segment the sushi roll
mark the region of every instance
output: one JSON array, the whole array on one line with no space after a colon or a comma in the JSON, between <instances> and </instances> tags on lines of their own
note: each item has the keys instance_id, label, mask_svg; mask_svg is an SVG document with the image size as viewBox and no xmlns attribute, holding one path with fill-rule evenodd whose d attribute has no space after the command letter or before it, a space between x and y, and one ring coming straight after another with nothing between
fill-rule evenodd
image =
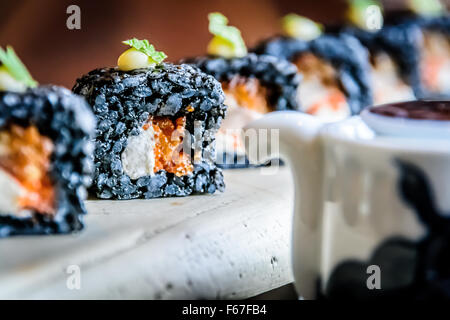
<instances>
[{"instance_id":1,"label":"sushi roll","mask_svg":"<svg viewBox=\"0 0 450 320\"><path fill-rule=\"evenodd\" d=\"M380 30L374 32L356 28L347 28L344 32L357 38L370 52L370 81L373 93L375 104L381 104L402 101L413 100L423 95L423 88L421 83L420 74L418 67L420 57L418 51L420 45L421 37L420 31L417 27L407 24L397 25L385 26Z\"/></svg>"},{"instance_id":2,"label":"sushi roll","mask_svg":"<svg viewBox=\"0 0 450 320\"><path fill-rule=\"evenodd\" d=\"M54 86L38 86L15 54L12 48L8 47L6 51L0 48L0 60L2 64L0 68L0 190L0 237L14 235L66 233L79 230L83 227L82 217L86 212L83 202L86 196L86 188L91 181L92 163L92 146L89 140L95 129L95 121L90 108L82 97L75 95L65 88Z\"/></svg>"},{"instance_id":3,"label":"sushi roll","mask_svg":"<svg viewBox=\"0 0 450 320\"><path fill-rule=\"evenodd\" d=\"M446 11L444 5L438 0L411 0L407 2L408 6L404 9L391 12L387 17L387 24L391 24L396 25L400 23L407 24L420 29L422 36L416 50L416 55L418 55L418 60L417 68L420 75L422 90L420 98L443 99L448 99L450 96L450 17Z\"/></svg>"},{"instance_id":4,"label":"sushi roll","mask_svg":"<svg viewBox=\"0 0 450 320\"><path fill-rule=\"evenodd\" d=\"M423 95L423 89L420 78L420 73L418 68L419 58L418 50L421 42L421 33L418 27L408 23L384 24L383 9L379 1L371 0L349 0L348 15L350 26L328 26L327 31L333 33L341 35L346 34L357 38L369 51L370 70L368 74L375 104L381 104L400 101L413 100ZM370 6L378 7L379 17L379 24L375 26L370 26L367 21L366 13Z\"/></svg>"},{"instance_id":5,"label":"sushi roll","mask_svg":"<svg viewBox=\"0 0 450 320\"><path fill-rule=\"evenodd\" d=\"M248 167L249 163L245 156L244 142L241 136L243 127L252 120L256 119L269 112L284 110L299 110L297 99L297 91L301 78L296 67L288 61L271 56L248 53L239 30L234 27L227 25L228 19L219 13L210 13L209 18L209 30L214 35L208 47L208 55L185 59L181 62L189 64L212 76L221 83L225 96L225 103L228 107L227 114L217 135L217 159L218 165L224 168L231 168Z\"/></svg>"},{"instance_id":6,"label":"sushi roll","mask_svg":"<svg viewBox=\"0 0 450 320\"><path fill-rule=\"evenodd\" d=\"M296 65L303 78L298 89L297 102L302 111L317 116L325 121L336 121L358 113L365 107L371 104L372 98L368 75L369 66L366 49L361 45L357 39L349 35L325 35L321 32L323 27L308 19L294 14L290 14L283 18L283 29L285 34L267 39L255 47L253 51L259 54L266 54L289 60Z\"/></svg>"},{"instance_id":7,"label":"sushi roll","mask_svg":"<svg viewBox=\"0 0 450 320\"><path fill-rule=\"evenodd\" d=\"M133 39L123 42L131 47L118 58L118 67L95 69L77 80L72 91L85 97L92 107L98 123L96 132L94 157L95 169L92 190L100 199L124 199L186 196L196 193L213 193L217 191L223 191L225 187L222 172L215 164L215 136L225 115L224 94L219 82L213 78L188 65L176 65L163 62L167 55L158 51L145 40Z\"/></svg>"},{"instance_id":8,"label":"sushi roll","mask_svg":"<svg viewBox=\"0 0 450 320\"><path fill-rule=\"evenodd\" d=\"M446 99L450 98L450 16L446 16L425 18L417 22L423 33L423 44L420 48L420 61L419 68L421 76L421 80L425 91L424 98L435 98Z\"/></svg>"}]
</instances>

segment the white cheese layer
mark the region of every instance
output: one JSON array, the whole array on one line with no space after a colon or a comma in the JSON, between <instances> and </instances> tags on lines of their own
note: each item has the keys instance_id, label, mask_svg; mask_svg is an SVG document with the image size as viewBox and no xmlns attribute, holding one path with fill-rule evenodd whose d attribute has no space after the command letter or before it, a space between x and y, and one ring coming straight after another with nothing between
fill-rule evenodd
<instances>
[{"instance_id":1,"label":"white cheese layer","mask_svg":"<svg viewBox=\"0 0 450 320\"><path fill-rule=\"evenodd\" d=\"M404 101L415 100L415 96L411 87L404 82L401 78L393 60L385 53L375 55L375 62L371 74L372 80L371 78L374 95L374 104L380 104Z\"/></svg>"},{"instance_id":2,"label":"white cheese layer","mask_svg":"<svg viewBox=\"0 0 450 320\"><path fill-rule=\"evenodd\" d=\"M243 155L245 154L245 148L241 136L241 132L244 126L252 121L262 117L263 114L260 113L239 105L232 95L226 95L225 103L228 107L226 116L216 136L216 151L218 154L225 153Z\"/></svg>"},{"instance_id":3,"label":"white cheese layer","mask_svg":"<svg viewBox=\"0 0 450 320\"><path fill-rule=\"evenodd\" d=\"M442 65L438 74L437 85L438 83L438 92L444 94L450 94L450 59L449 57Z\"/></svg>"},{"instance_id":4,"label":"white cheese layer","mask_svg":"<svg viewBox=\"0 0 450 320\"><path fill-rule=\"evenodd\" d=\"M309 76L302 81L297 91L297 98L300 103L301 107L304 112L310 113L326 122L332 122L342 120L350 116L350 109L347 103L344 101L338 105L332 105L332 101L329 99L333 93L332 91L337 89L327 87L324 85L319 77Z\"/></svg>"},{"instance_id":5,"label":"white cheese layer","mask_svg":"<svg viewBox=\"0 0 450 320\"><path fill-rule=\"evenodd\" d=\"M139 135L129 137L127 146L121 155L121 158L123 170L131 179L137 179L144 176L150 176L154 175L155 157L154 149L155 145L155 140L153 127L149 126L147 130L142 129Z\"/></svg>"},{"instance_id":6,"label":"white cheese layer","mask_svg":"<svg viewBox=\"0 0 450 320\"><path fill-rule=\"evenodd\" d=\"M8 214L17 215L20 213L21 209L19 205L19 198L24 195L25 191L17 180L13 178L10 174L1 169L0 170L0 214Z\"/></svg>"},{"instance_id":7,"label":"white cheese layer","mask_svg":"<svg viewBox=\"0 0 450 320\"><path fill-rule=\"evenodd\" d=\"M444 34L436 32L425 32L424 43L421 54L422 54L422 60L421 71L423 80L428 88L428 90L443 94L450 94L450 40Z\"/></svg>"}]
</instances>

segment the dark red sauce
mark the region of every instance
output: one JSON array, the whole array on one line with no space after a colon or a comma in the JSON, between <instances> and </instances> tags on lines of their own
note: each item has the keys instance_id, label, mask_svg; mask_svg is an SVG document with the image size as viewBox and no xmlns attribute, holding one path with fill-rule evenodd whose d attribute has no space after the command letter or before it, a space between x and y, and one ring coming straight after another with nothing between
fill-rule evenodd
<instances>
[{"instance_id":1,"label":"dark red sauce","mask_svg":"<svg viewBox=\"0 0 450 320\"><path fill-rule=\"evenodd\" d=\"M405 118L423 120L437 120L450 121L450 101L422 101L414 101L388 104L369 108L370 112L381 115L390 117Z\"/></svg>"}]
</instances>

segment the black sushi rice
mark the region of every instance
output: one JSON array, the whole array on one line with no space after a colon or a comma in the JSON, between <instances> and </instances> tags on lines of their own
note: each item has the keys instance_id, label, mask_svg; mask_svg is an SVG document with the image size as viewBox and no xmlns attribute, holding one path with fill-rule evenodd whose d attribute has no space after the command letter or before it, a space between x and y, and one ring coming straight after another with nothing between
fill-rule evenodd
<instances>
[{"instance_id":1,"label":"black sushi rice","mask_svg":"<svg viewBox=\"0 0 450 320\"><path fill-rule=\"evenodd\" d=\"M211 75L220 82L229 82L236 76L241 76L247 78L256 78L268 91L268 101L270 106L276 111L289 110L299 110L299 106L297 100L297 88L301 81L301 77L298 73L296 66L283 59L278 59L274 57L266 55L258 55L251 53L246 56L238 58L229 59L215 56L204 56L182 60L182 62L194 65L204 72Z\"/></svg>"},{"instance_id":2,"label":"black sushi rice","mask_svg":"<svg viewBox=\"0 0 450 320\"><path fill-rule=\"evenodd\" d=\"M0 92L0 130L7 130L8 126L13 124L25 127L32 125L36 126L40 134L51 139L54 145L54 150L51 156L51 167L49 175L56 191L56 214L51 217L46 215L34 213L31 217L18 218L13 215L0 215L0 238L12 235L66 233L79 230L83 228L82 216L86 211L83 201L86 196L86 187L91 183L92 163L92 146L88 138L94 134L95 121L91 111L83 98L73 94L67 89L55 86L46 86L28 90L24 93Z\"/></svg>"},{"instance_id":3,"label":"black sushi rice","mask_svg":"<svg viewBox=\"0 0 450 320\"><path fill-rule=\"evenodd\" d=\"M174 65L164 63L153 68L128 71L121 71L115 68L96 69L78 79L73 89L74 92L85 96L92 107L98 122L95 140L95 152L94 156L95 168L94 181L92 190L98 197L106 199L120 199L149 198L175 196L185 196L195 193L213 193L217 190L223 191L225 187L221 170L214 163L215 154L214 135L219 128L226 111L223 92L220 84L213 78L187 65ZM121 154L127 145L127 140L130 135L138 135L140 129L152 115L159 116L167 116L173 118L186 116L186 129L193 138L191 158L192 160L195 145L200 145L202 150L202 161L194 164L194 173L179 177L162 169L152 176L145 176L135 180L124 174L121 161ZM194 132L194 122L200 121L202 125L201 132ZM185 109L190 105L195 111L189 112Z\"/></svg>"},{"instance_id":4,"label":"black sushi rice","mask_svg":"<svg viewBox=\"0 0 450 320\"><path fill-rule=\"evenodd\" d=\"M385 25L393 26L402 26L410 24L415 25L422 29L431 30L448 34L450 33L450 15L446 13L447 14L435 16L418 15L414 12L410 10L395 10L391 12L384 16Z\"/></svg>"},{"instance_id":5,"label":"black sushi rice","mask_svg":"<svg viewBox=\"0 0 450 320\"><path fill-rule=\"evenodd\" d=\"M419 66L420 58L420 54L419 49L421 41L421 34L420 29L416 25L409 23L401 23L397 24L386 25L378 31L374 32L366 31L358 28L348 27L344 28L340 32L354 36L368 49L371 55L375 55L383 51L392 58L398 67L401 76L406 83L410 85L417 97L423 96L424 92L421 82Z\"/></svg>"},{"instance_id":6,"label":"black sushi rice","mask_svg":"<svg viewBox=\"0 0 450 320\"><path fill-rule=\"evenodd\" d=\"M293 61L300 55L304 53L309 52L328 62L338 70L339 79L346 96L352 114L358 114L365 107L372 104L372 95L369 82L368 73L369 68L366 49L353 37L348 35L335 36L333 35L324 35L316 39L309 41L305 41L293 38L282 36L273 37L262 42L253 49L256 54L266 54Z\"/></svg>"},{"instance_id":7,"label":"black sushi rice","mask_svg":"<svg viewBox=\"0 0 450 320\"><path fill-rule=\"evenodd\" d=\"M447 35L450 35L450 18L449 14L444 16L434 17L428 17L418 18L412 21L415 21L419 27L424 29L443 33Z\"/></svg>"}]
</instances>

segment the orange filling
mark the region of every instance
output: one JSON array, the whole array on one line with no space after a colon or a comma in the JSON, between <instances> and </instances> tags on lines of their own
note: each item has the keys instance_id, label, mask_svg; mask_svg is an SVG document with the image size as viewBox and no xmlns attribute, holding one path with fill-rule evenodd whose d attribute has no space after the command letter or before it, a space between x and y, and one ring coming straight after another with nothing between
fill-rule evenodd
<instances>
[{"instance_id":1,"label":"orange filling","mask_svg":"<svg viewBox=\"0 0 450 320\"><path fill-rule=\"evenodd\" d=\"M306 81L312 77L320 77L320 81L328 90L328 94L321 99L309 106L306 112L313 115L317 114L323 107L329 106L334 111L339 111L346 102L346 96L340 88L337 74L333 66L311 53L304 53L297 57L294 62L299 70L303 75Z\"/></svg>"},{"instance_id":2,"label":"orange filling","mask_svg":"<svg viewBox=\"0 0 450 320\"><path fill-rule=\"evenodd\" d=\"M435 57L428 57L424 59L423 66L423 81L426 87L433 91L439 91L439 73L443 65L445 64L446 60L445 58Z\"/></svg>"},{"instance_id":3,"label":"orange filling","mask_svg":"<svg viewBox=\"0 0 450 320\"><path fill-rule=\"evenodd\" d=\"M306 78L319 75L324 85L337 88L339 86L337 74L335 70L332 65L319 58L311 53L305 53L300 55L296 58L295 63L298 69L304 76Z\"/></svg>"},{"instance_id":4,"label":"orange filling","mask_svg":"<svg viewBox=\"0 0 450 320\"><path fill-rule=\"evenodd\" d=\"M332 88L329 93L328 95L327 95L322 99L310 106L307 111L308 114L315 115L319 113L321 108L323 108L323 106L330 106L332 110L332 111L336 111L336 112L340 110L342 105L346 104L346 98L344 94L339 90Z\"/></svg>"},{"instance_id":5,"label":"orange filling","mask_svg":"<svg viewBox=\"0 0 450 320\"><path fill-rule=\"evenodd\" d=\"M449 63L450 58L449 54L450 50L450 42L447 37L439 33L433 32L425 32L424 41L422 51L422 61L421 65L422 71L422 80L427 88L432 91L440 91L439 76L447 63Z\"/></svg>"},{"instance_id":6,"label":"orange filling","mask_svg":"<svg viewBox=\"0 0 450 320\"><path fill-rule=\"evenodd\" d=\"M182 117L178 118L174 121L166 117L151 117L148 122L143 126L143 130L147 130L151 124L154 131L155 145L154 149L155 161L154 171L155 173L161 170L175 174L177 176L184 176L193 171L193 166L190 159L190 156L183 152L183 140L186 121L186 117Z\"/></svg>"},{"instance_id":7,"label":"orange filling","mask_svg":"<svg viewBox=\"0 0 450 320\"><path fill-rule=\"evenodd\" d=\"M262 86L261 85L258 79L252 78L247 78L239 76L235 76L230 82L222 82L222 87L225 94L233 97L238 105L263 114L274 110L268 105L267 98L268 94L267 89Z\"/></svg>"},{"instance_id":8,"label":"orange filling","mask_svg":"<svg viewBox=\"0 0 450 320\"><path fill-rule=\"evenodd\" d=\"M19 206L24 209L30 209L43 214L47 214L51 215L55 213L54 200L55 202L55 192L50 178L48 174L50 166L50 157L54 147L52 142L49 138L40 135L36 126L31 126L24 128L17 125L11 125L9 130L0 132L0 167L14 177L25 191L19 200Z\"/></svg>"}]
</instances>

